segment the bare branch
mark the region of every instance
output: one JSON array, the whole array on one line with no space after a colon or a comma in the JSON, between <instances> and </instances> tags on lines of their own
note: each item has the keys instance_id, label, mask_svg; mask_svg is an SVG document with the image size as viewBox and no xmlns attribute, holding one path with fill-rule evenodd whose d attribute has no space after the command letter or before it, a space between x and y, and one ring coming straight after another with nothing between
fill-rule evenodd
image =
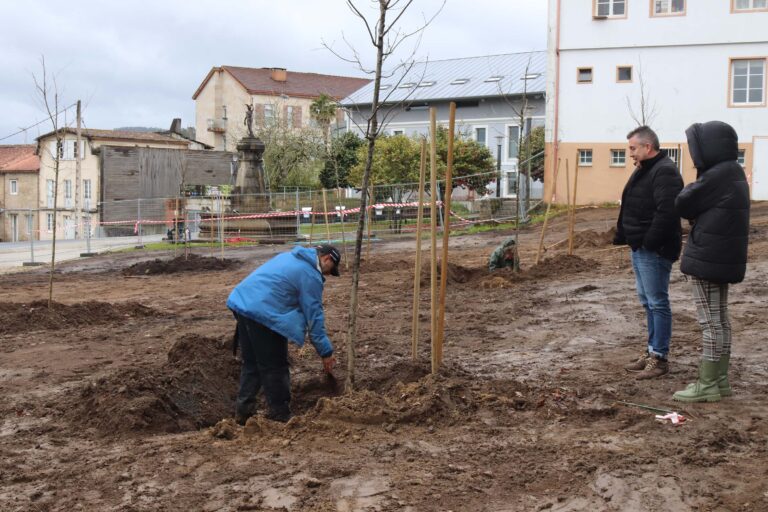
<instances>
[{"instance_id":1,"label":"bare branch","mask_svg":"<svg viewBox=\"0 0 768 512\"><path fill-rule=\"evenodd\" d=\"M365 16L360 12L351 0L347 0L347 5L354 14L362 20L365 26L370 38L371 44L376 47L376 39L369 23Z\"/></svg>"}]
</instances>

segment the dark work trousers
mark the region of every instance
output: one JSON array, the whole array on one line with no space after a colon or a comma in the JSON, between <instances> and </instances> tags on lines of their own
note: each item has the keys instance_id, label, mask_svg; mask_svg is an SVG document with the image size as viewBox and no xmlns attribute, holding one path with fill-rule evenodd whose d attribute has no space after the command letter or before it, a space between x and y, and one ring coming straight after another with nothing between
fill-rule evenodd
<instances>
[{"instance_id":1,"label":"dark work trousers","mask_svg":"<svg viewBox=\"0 0 768 512\"><path fill-rule=\"evenodd\" d=\"M236 405L236 415L241 418L248 418L255 413L257 393L263 387L269 409L267 417L280 421L287 421L290 417L290 381L287 339L261 324L243 316L236 314L238 339L243 361L240 378L240 385Z\"/></svg>"}]
</instances>

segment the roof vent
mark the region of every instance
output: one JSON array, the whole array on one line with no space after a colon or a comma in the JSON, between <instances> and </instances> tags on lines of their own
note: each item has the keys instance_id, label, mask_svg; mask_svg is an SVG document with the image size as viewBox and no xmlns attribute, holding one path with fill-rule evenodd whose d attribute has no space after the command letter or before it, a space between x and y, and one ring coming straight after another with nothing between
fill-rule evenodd
<instances>
[{"instance_id":1,"label":"roof vent","mask_svg":"<svg viewBox=\"0 0 768 512\"><path fill-rule=\"evenodd\" d=\"M522 80L532 80L540 77L541 75L541 73L529 73L520 78Z\"/></svg>"},{"instance_id":2,"label":"roof vent","mask_svg":"<svg viewBox=\"0 0 768 512\"><path fill-rule=\"evenodd\" d=\"M398 86L398 88L405 89L411 88L415 86L416 84L412 82L407 82L409 83L405 83Z\"/></svg>"},{"instance_id":3,"label":"roof vent","mask_svg":"<svg viewBox=\"0 0 768 512\"><path fill-rule=\"evenodd\" d=\"M483 81L488 82L498 82L504 77L502 76L492 76Z\"/></svg>"},{"instance_id":4,"label":"roof vent","mask_svg":"<svg viewBox=\"0 0 768 512\"><path fill-rule=\"evenodd\" d=\"M433 86L436 82L434 81L423 81L416 86L419 87L429 87Z\"/></svg>"},{"instance_id":5,"label":"roof vent","mask_svg":"<svg viewBox=\"0 0 768 512\"><path fill-rule=\"evenodd\" d=\"M462 85L468 83L470 79L468 78L458 78L460 79L456 79L449 83L452 85Z\"/></svg>"},{"instance_id":6,"label":"roof vent","mask_svg":"<svg viewBox=\"0 0 768 512\"><path fill-rule=\"evenodd\" d=\"M287 72L286 68L270 68L271 74L271 79L278 82L287 82Z\"/></svg>"}]
</instances>

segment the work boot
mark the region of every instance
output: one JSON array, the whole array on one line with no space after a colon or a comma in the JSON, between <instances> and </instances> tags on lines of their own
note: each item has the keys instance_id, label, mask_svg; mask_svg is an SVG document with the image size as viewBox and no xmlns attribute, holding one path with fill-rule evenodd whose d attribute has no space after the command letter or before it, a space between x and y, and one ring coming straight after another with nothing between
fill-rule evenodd
<instances>
[{"instance_id":1,"label":"work boot","mask_svg":"<svg viewBox=\"0 0 768 512\"><path fill-rule=\"evenodd\" d=\"M662 359L656 356L650 356L646 360L645 368L636 375L636 380L645 380L659 377L668 373L668 362L666 359Z\"/></svg>"},{"instance_id":2,"label":"work boot","mask_svg":"<svg viewBox=\"0 0 768 512\"><path fill-rule=\"evenodd\" d=\"M267 419L274 421L285 423L289 421L292 417L292 414L288 405L277 407L272 409L265 415Z\"/></svg>"},{"instance_id":3,"label":"work boot","mask_svg":"<svg viewBox=\"0 0 768 512\"><path fill-rule=\"evenodd\" d=\"M730 353L722 355L718 364L718 386L721 397L727 397L732 396L732 391L728 377L728 372L730 360Z\"/></svg>"},{"instance_id":4,"label":"work boot","mask_svg":"<svg viewBox=\"0 0 768 512\"><path fill-rule=\"evenodd\" d=\"M685 390L674 392L673 399L684 402L716 402L721 399L721 395L719 391L719 362L715 362L702 360L699 369L699 379L694 383L687 386Z\"/></svg>"},{"instance_id":5,"label":"work boot","mask_svg":"<svg viewBox=\"0 0 768 512\"><path fill-rule=\"evenodd\" d=\"M235 422L239 425L244 427L247 421L252 415L250 414L239 414L239 413L235 415Z\"/></svg>"},{"instance_id":6,"label":"work boot","mask_svg":"<svg viewBox=\"0 0 768 512\"><path fill-rule=\"evenodd\" d=\"M636 359L631 363L624 366L624 370L631 372L639 372L645 369L649 355L650 354L646 351L642 356Z\"/></svg>"}]
</instances>

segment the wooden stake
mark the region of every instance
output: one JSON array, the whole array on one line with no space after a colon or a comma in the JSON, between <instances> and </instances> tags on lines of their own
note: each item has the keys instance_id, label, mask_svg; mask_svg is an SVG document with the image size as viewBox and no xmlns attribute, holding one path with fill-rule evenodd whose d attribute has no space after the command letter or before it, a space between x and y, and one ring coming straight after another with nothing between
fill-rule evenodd
<instances>
[{"instance_id":1,"label":"wooden stake","mask_svg":"<svg viewBox=\"0 0 768 512\"><path fill-rule=\"evenodd\" d=\"M570 184L569 161L566 157L566 164L565 162L566 172L566 202L568 215L567 217L568 221L567 232L567 238L570 246L570 223L571 207Z\"/></svg>"},{"instance_id":2,"label":"wooden stake","mask_svg":"<svg viewBox=\"0 0 768 512\"><path fill-rule=\"evenodd\" d=\"M327 204L326 190L324 188L322 191L323 202L324 216L326 227L327 239L327 243L330 244L331 242L330 226L329 222Z\"/></svg>"},{"instance_id":3,"label":"wooden stake","mask_svg":"<svg viewBox=\"0 0 768 512\"><path fill-rule=\"evenodd\" d=\"M344 214L345 210L343 208L339 210L341 225L341 232L343 255L344 255L345 269L347 272L349 269L349 261L347 255L347 250L345 237ZM337 188L336 192L337 196L337 202L340 202L340 188Z\"/></svg>"},{"instance_id":4,"label":"wooden stake","mask_svg":"<svg viewBox=\"0 0 768 512\"><path fill-rule=\"evenodd\" d=\"M311 198L311 190L310 192L310 225L309 242L309 246L312 246L313 240L313 234L315 221L314 206L313 202Z\"/></svg>"},{"instance_id":5,"label":"wooden stake","mask_svg":"<svg viewBox=\"0 0 768 512\"><path fill-rule=\"evenodd\" d=\"M445 186L446 190L443 200L444 205L443 212L443 229L441 275L439 301L438 336L438 363L442 364L442 357L444 342L445 309L448 265L448 254L449 244L452 183L453 157L456 102L451 102L449 108L449 120L447 150L447 163L445 181Z\"/></svg>"},{"instance_id":6,"label":"wooden stake","mask_svg":"<svg viewBox=\"0 0 768 512\"><path fill-rule=\"evenodd\" d=\"M367 231L367 241L366 260L370 261L371 242L372 232L372 228L371 224L372 220L374 199L374 187L372 178L370 182L369 193L369 200L366 214L368 222Z\"/></svg>"},{"instance_id":7,"label":"wooden stake","mask_svg":"<svg viewBox=\"0 0 768 512\"><path fill-rule=\"evenodd\" d=\"M416 249L414 279L413 305L412 328L412 359L416 362L418 355L418 343L420 335L419 309L420 295L421 261L421 242L423 211L423 205L425 185L426 163L426 139L422 139L421 144L420 174L419 181L416 233Z\"/></svg>"},{"instance_id":8,"label":"wooden stake","mask_svg":"<svg viewBox=\"0 0 768 512\"><path fill-rule=\"evenodd\" d=\"M177 250L179 233L178 232L178 220L179 200L177 195L175 200L174 221L174 257L177 257Z\"/></svg>"},{"instance_id":9,"label":"wooden stake","mask_svg":"<svg viewBox=\"0 0 768 512\"><path fill-rule=\"evenodd\" d=\"M573 255L574 247L574 229L575 223L576 201L577 191L578 175L579 167L577 158L575 167L574 186L572 201L571 213L569 221L569 238L568 255Z\"/></svg>"},{"instance_id":10,"label":"wooden stake","mask_svg":"<svg viewBox=\"0 0 768 512\"><path fill-rule=\"evenodd\" d=\"M439 364L438 357L437 334L437 308L438 304L437 289L437 220L436 195L437 197L436 162L437 158L436 151L436 107L430 107L430 132L431 137L430 160L430 216L431 238L430 253L431 265L431 369L433 374L437 372Z\"/></svg>"},{"instance_id":11,"label":"wooden stake","mask_svg":"<svg viewBox=\"0 0 768 512\"><path fill-rule=\"evenodd\" d=\"M551 206L555 198L556 187L557 183L557 177L560 166L561 159L558 157L558 162L553 174L553 183L551 195L549 203L548 203L543 224L537 253L535 261L535 265L539 263L543 248L544 242L545 233L547 228L549 215Z\"/></svg>"}]
</instances>

